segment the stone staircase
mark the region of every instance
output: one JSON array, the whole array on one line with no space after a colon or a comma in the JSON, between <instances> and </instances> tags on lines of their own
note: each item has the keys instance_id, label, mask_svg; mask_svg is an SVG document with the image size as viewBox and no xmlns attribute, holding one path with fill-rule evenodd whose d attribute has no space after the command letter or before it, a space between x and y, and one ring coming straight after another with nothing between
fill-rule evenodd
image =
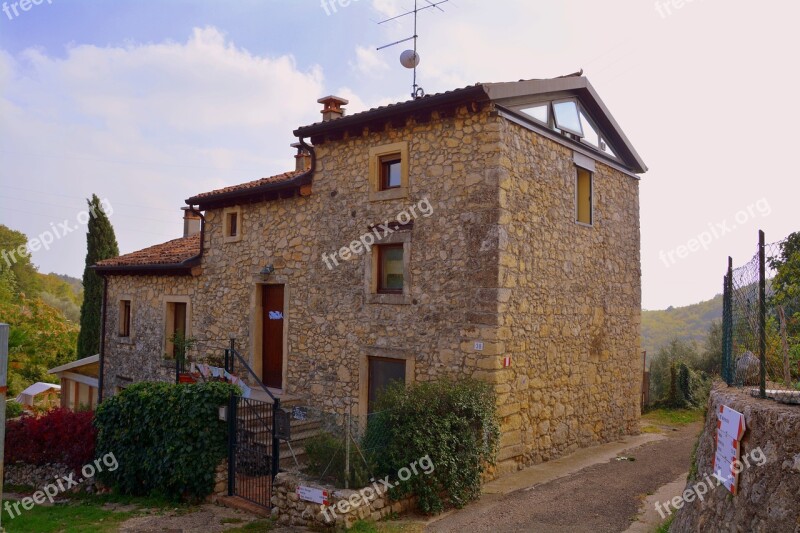
<instances>
[{"instance_id":1,"label":"stone staircase","mask_svg":"<svg viewBox=\"0 0 800 533\"><path fill-rule=\"evenodd\" d=\"M290 432L291 440L288 442L281 440L280 449L280 466L284 469L293 470L305 463L305 442L320 433L322 425L319 419L301 420L291 416L293 409L305 405L303 398L275 394L281 401L281 408L290 413ZM244 427L257 443L267 446L271 438L268 428L255 418L247 416L249 407L243 406L240 413L246 420ZM274 402L263 390L253 388L251 394L251 399L271 404Z\"/></svg>"}]
</instances>

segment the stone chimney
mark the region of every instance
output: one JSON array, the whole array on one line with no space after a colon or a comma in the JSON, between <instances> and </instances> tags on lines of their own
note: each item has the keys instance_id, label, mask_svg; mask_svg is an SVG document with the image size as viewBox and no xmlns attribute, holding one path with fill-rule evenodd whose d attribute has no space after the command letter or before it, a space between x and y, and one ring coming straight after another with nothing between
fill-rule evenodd
<instances>
[{"instance_id":1,"label":"stone chimney","mask_svg":"<svg viewBox=\"0 0 800 533\"><path fill-rule=\"evenodd\" d=\"M296 163L296 171L303 171L311 169L311 156L309 152L298 142L290 144L292 145L289 145L297 150L297 154L295 155Z\"/></svg>"},{"instance_id":2,"label":"stone chimney","mask_svg":"<svg viewBox=\"0 0 800 533\"><path fill-rule=\"evenodd\" d=\"M201 218L196 212L192 212L189 207L182 207L183 215L183 237L185 238L200 233L201 229Z\"/></svg>"},{"instance_id":3,"label":"stone chimney","mask_svg":"<svg viewBox=\"0 0 800 533\"><path fill-rule=\"evenodd\" d=\"M319 99L317 102L323 104L323 108L321 112L323 116L323 122L326 122L340 118L345 115L345 111L341 106L346 105L350 102L345 99L331 95Z\"/></svg>"}]
</instances>

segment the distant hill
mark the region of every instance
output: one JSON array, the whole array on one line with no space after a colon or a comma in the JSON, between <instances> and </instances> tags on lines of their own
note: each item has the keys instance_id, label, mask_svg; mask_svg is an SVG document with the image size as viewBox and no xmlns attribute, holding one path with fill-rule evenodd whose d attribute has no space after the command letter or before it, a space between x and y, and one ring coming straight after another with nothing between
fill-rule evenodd
<instances>
[{"instance_id":1,"label":"distant hill","mask_svg":"<svg viewBox=\"0 0 800 533\"><path fill-rule=\"evenodd\" d=\"M694 340L701 344L706 338L709 326L713 321L722 319L722 295L717 295L714 299L683 307L671 307L665 310L642 310L642 316L641 341L643 350L647 350L648 361L656 354L657 350L675 337L687 340Z\"/></svg>"}]
</instances>

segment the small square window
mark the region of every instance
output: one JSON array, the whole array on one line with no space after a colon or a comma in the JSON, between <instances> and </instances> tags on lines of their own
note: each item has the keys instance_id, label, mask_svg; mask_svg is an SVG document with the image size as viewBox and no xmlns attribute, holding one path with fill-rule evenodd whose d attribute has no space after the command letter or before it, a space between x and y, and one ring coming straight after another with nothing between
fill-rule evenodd
<instances>
[{"instance_id":1,"label":"small square window","mask_svg":"<svg viewBox=\"0 0 800 533\"><path fill-rule=\"evenodd\" d=\"M576 186L576 221L583 224L593 225L593 177L591 172L580 167L577 167Z\"/></svg>"},{"instance_id":2,"label":"small square window","mask_svg":"<svg viewBox=\"0 0 800 533\"><path fill-rule=\"evenodd\" d=\"M227 235L225 236L232 237L236 237L238 234L238 213L232 212L227 214L228 219L227 222Z\"/></svg>"},{"instance_id":3,"label":"small square window","mask_svg":"<svg viewBox=\"0 0 800 533\"><path fill-rule=\"evenodd\" d=\"M380 161L380 168L381 190L386 190L401 187L401 158L399 154L395 154L393 155L382 157Z\"/></svg>"},{"instance_id":4,"label":"small square window","mask_svg":"<svg viewBox=\"0 0 800 533\"><path fill-rule=\"evenodd\" d=\"M231 208L226 208L223 212L223 234L224 242L237 242L241 240L242 230L242 224L241 207L233 207Z\"/></svg>"},{"instance_id":5,"label":"small square window","mask_svg":"<svg viewBox=\"0 0 800 533\"><path fill-rule=\"evenodd\" d=\"M121 300L119 308L119 337L130 337L131 329L131 300Z\"/></svg>"},{"instance_id":6,"label":"small square window","mask_svg":"<svg viewBox=\"0 0 800 533\"><path fill-rule=\"evenodd\" d=\"M381 245L377 247L378 255L378 275L377 292L387 294L402 294L404 283L404 255L403 244L393 244L391 245Z\"/></svg>"}]
</instances>

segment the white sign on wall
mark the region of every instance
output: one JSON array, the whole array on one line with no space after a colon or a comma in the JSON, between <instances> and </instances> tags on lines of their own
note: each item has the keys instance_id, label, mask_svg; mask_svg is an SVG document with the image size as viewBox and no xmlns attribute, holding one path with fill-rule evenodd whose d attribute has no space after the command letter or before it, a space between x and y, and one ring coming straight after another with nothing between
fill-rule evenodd
<instances>
[{"instance_id":1,"label":"white sign on wall","mask_svg":"<svg viewBox=\"0 0 800 533\"><path fill-rule=\"evenodd\" d=\"M326 490L312 487L302 486L297 486L296 493L299 499L305 501L325 505L329 505L329 492Z\"/></svg>"},{"instance_id":2,"label":"white sign on wall","mask_svg":"<svg viewBox=\"0 0 800 533\"><path fill-rule=\"evenodd\" d=\"M713 462L714 474L732 494L736 494L736 489L738 485L738 475L741 470L740 459L740 442L746 430L744 415L726 406L722 405L717 413L718 423L716 438L716 448Z\"/></svg>"}]
</instances>

